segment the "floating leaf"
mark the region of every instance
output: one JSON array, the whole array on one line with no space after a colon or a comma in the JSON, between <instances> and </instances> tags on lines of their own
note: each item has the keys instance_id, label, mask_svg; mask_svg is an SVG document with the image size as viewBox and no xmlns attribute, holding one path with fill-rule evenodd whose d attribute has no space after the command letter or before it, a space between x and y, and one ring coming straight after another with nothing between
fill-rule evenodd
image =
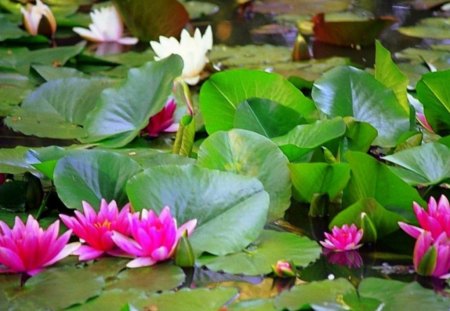
<instances>
[{"instance_id":1,"label":"floating leaf","mask_svg":"<svg viewBox=\"0 0 450 311\"><path fill-rule=\"evenodd\" d=\"M273 101L297 111L303 117L309 116L314 110L314 106L308 98L307 98L287 80L281 76L261 71L249 70L244 70L231 70L218 73L211 76L203 85L200 92L200 109L204 118L206 128L209 134L213 133L220 130L228 130L233 128L236 110L241 103L250 98L258 98L267 99Z\"/></svg>"},{"instance_id":2,"label":"floating leaf","mask_svg":"<svg viewBox=\"0 0 450 311\"><path fill-rule=\"evenodd\" d=\"M450 148L439 143L430 143L404 150L382 158L401 167L390 167L394 172L404 180L411 184L416 185L420 184L425 185L433 185L450 180L450 168L449 164L450 154Z\"/></svg>"},{"instance_id":3,"label":"floating leaf","mask_svg":"<svg viewBox=\"0 0 450 311\"><path fill-rule=\"evenodd\" d=\"M440 40L447 40L450 36L450 23L448 18L442 17L432 17L423 19L415 26L403 27L398 28L398 30L401 34L413 37L422 38L428 38Z\"/></svg>"},{"instance_id":4,"label":"floating leaf","mask_svg":"<svg viewBox=\"0 0 450 311\"><path fill-rule=\"evenodd\" d=\"M342 163L331 164L323 163L294 163L289 165L291 173L293 185L296 191L294 193L298 200L311 203L315 194L327 194L332 201L346 186L350 178L350 169L347 163Z\"/></svg>"},{"instance_id":5,"label":"floating leaf","mask_svg":"<svg viewBox=\"0 0 450 311\"><path fill-rule=\"evenodd\" d=\"M322 250L317 243L305 237L301 237L292 233L265 230L257 240L241 252L218 257L214 256L205 255L199 258L198 263L205 266L209 269L215 271L223 271L227 273L251 275L269 274L272 270L272 265L279 260L284 260L291 261L297 266L305 266L318 258Z\"/></svg>"},{"instance_id":6,"label":"floating leaf","mask_svg":"<svg viewBox=\"0 0 450 311\"><path fill-rule=\"evenodd\" d=\"M17 106L26 96L34 87L34 85L27 76L22 75L14 73L0 72L0 97L2 100L0 103L0 116L5 116Z\"/></svg>"},{"instance_id":7,"label":"floating leaf","mask_svg":"<svg viewBox=\"0 0 450 311\"><path fill-rule=\"evenodd\" d=\"M314 305L332 308L333 310L340 309L344 309L345 305L341 298L343 295L354 292L355 290L353 286L348 280L341 278L332 281L328 280L315 282L294 286L290 291L285 291L275 298L275 305L278 310L284 309L291 310L296 310L312 308Z\"/></svg>"},{"instance_id":8,"label":"floating leaf","mask_svg":"<svg viewBox=\"0 0 450 311\"><path fill-rule=\"evenodd\" d=\"M17 131L19 131L27 135L34 135L40 137L59 138L63 139L80 138L84 136L85 132L81 126L85 123L86 116L90 111L94 109L96 102L103 89L111 85L111 80L98 79L66 78L67 79L54 80L43 84L28 96L21 105L21 109L14 112L12 116L5 119L5 124Z\"/></svg>"},{"instance_id":9,"label":"floating leaf","mask_svg":"<svg viewBox=\"0 0 450 311\"><path fill-rule=\"evenodd\" d=\"M89 142L95 142L106 140L104 143L110 147L117 147L122 146L131 141L148 123L149 118L160 111L164 106L172 88L173 80L180 75L182 67L182 61L180 57L176 55L171 56L158 62L150 62L141 67L131 69L125 82L121 87L114 89L113 88L104 90L101 95L100 102L97 106L89 115L86 120L86 130L88 137L82 141Z\"/></svg>"},{"instance_id":10,"label":"floating leaf","mask_svg":"<svg viewBox=\"0 0 450 311\"><path fill-rule=\"evenodd\" d=\"M28 36L28 33L19 28L17 24L10 21L8 19L5 15L0 15L0 41L3 41L9 39L14 39L26 36Z\"/></svg>"},{"instance_id":11,"label":"floating leaf","mask_svg":"<svg viewBox=\"0 0 450 311\"><path fill-rule=\"evenodd\" d=\"M267 137L270 138L284 135L291 130L297 125L305 122L304 118L296 111L290 108L269 100L257 98L252 98L245 101L238 106L236 112L234 119L234 127L252 131Z\"/></svg>"},{"instance_id":12,"label":"floating leaf","mask_svg":"<svg viewBox=\"0 0 450 311\"><path fill-rule=\"evenodd\" d=\"M396 141L404 132L409 130L409 115L399 103L392 90L386 87L376 80L373 76L366 72L353 67L345 66L347 67L338 67L329 71L321 78L315 82L312 92L312 96L321 111L332 117L339 116L353 116L356 120L366 122L372 125L378 132L378 137L375 139L374 144L387 147L396 145Z\"/></svg>"},{"instance_id":13,"label":"floating leaf","mask_svg":"<svg viewBox=\"0 0 450 311\"><path fill-rule=\"evenodd\" d=\"M450 79L450 70L433 72L423 75L421 80L416 84L417 97L423 105L426 118L431 126L436 132L444 134L444 135L449 133L450 125L450 94L447 81Z\"/></svg>"},{"instance_id":14,"label":"floating leaf","mask_svg":"<svg viewBox=\"0 0 450 311\"><path fill-rule=\"evenodd\" d=\"M274 305L274 300L272 299L257 299L253 300L244 300L237 303L235 303L229 306L228 310L233 311L275 311L277 310Z\"/></svg>"},{"instance_id":15,"label":"floating leaf","mask_svg":"<svg viewBox=\"0 0 450 311\"><path fill-rule=\"evenodd\" d=\"M276 145L267 138L255 133L243 130L236 129L228 132L217 132L208 137L202 144L198 152L198 165L207 168L233 172L242 175L253 177L257 177L263 184L270 197L270 201L268 222L284 216L284 211L290 206L291 186L288 164L288 160Z\"/></svg>"},{"instance_id":16,"label":"floating leaf","mask_svg":"<svg viewBox=\"0 0 450 311\"><path fill-rule=\"evenodd\" d=\"M128 269L120 273L112 282L108 283L106 289L117 289L126 290L130 289L145 292L147 293L173 289L181 285L185 278L185 275L182 269L172 264L159 264L151 267Z\"/></svg>"},{"instance_id":17,"label":"floating leaf","mask_svg":"<svg viewBox=\"0 0 450 311\"><path fill-rule=\"evenodd\" d=\"M65 267L63 268L55 268L44 271L28 280L23 288L7 291L7 297L10 301L10 309L18 309L22 310L26 309L33 310L63 309L75 304L82 303L100 294L105 282L103 278L98 276L93 276L89 271L72 267Z\"/></svg>"},{"instance_id":18,"label":"floating leaf","mask_svg":"<svg viewBox=\"0 0 450 311\"><path fill-rule=\"evenodd\" d=\"M407 88L409 81L406 75L402 73L395 63L393 61L391 57L391 53L387 49L383 47L381 43L377 39L376 44L375 67L375 78L384 85L389 88L393 90L396 96L399 103L404 109L409 114L409 103L407 97Z\"/></svg>"},{"instance_id":19,"label":"floating leaf","mask_svg":"<svg viewBox=\"0 0 450 311\"><path fill-rule=\"evenodd\" d=\"M182 29L189 21L188 13L182 4L175 0L153 0L150 2L143 0L124 1L114 0L113 2L120 12L124 19L125 23L133 35L144 41L154 40L161 36L171 37L170 36L178 37Z\"/></svg>"},{"instance_id":20,"label":"floating leaf","mask_svg":"<svg viewBox=\"0 0 450 311\"><path fill-rule=\"evenodd\" d=\"M176 292L164 292L160 294L154 294L150 296L145 305L144 309L150 310L154 309L162 311L186 311L186 306L191 311L219 310L228 302L238 295L236 288L228 288L220 287L213 289L182 289Z\"/></svg>"},{"instance_id":21,"label":"floating leaf","mask_svg":"<svg viewBox=\"0 0 450 311\"><path fill-rule=\"evenodd\" d=\"M368 155L360 152L347 152L345 156L348 161L352 172L352 176L347 187L344 192L343 206L348 206L364 198L373 198L385 208L389 211L397 213L410 220L414 219L412 211L412 202L414 201L420 204L424 204L423 200L415 189L408 185L397 176L385 165Z\"/></svg>"},{"instance_id":22,"label":"floating leaf","mask_svg":"<svg viewBox=\"0 0 450 311\"><path fill-rule=\"evenodd\" d=\"M188 13L189 13L190 19L194 19L199 18L203 16L211 15L217 13L220 9L218 5L211 3L200 1L191 1L181 0L183 1L178 1L183 4Z\"/></svg>"},{"instance_id":23,"label":"floating leaf","mask_svg":"<svg viewBox=\"0 0 450 311\"><path fill-rule=\"evenodd\" d=\"M81 203L83 200L89 203L95 209L99 208L101 199L103 198L108 201L115 200L120 207L129 202L125 193L125 183L142 169L136 162L125 156L106 151L96 150L84 150L75 152L59 160L54 171L54 183L60 198L67 207L75 209L82 209Z\"/></svg>"},{"instance_id":24,"label":"floating leaf","mask_svg":"<svg viewBox=\"0 0 450 311\"><path fill-rule=\"evenodd\" d=\"M79 78L83 78L87 76L83 73L84 72L79 71L74 68L64 67L58 67L43 65L33 65L32 67L41 77L47 81L54 80L56 80L66 78L70 78L74 77Z\"/></svg>"},{"instance_id":25,"label":"floating leaf","mask_svg":"<svg viewBox=\"0 0 450 311\"><path fill-rule=\"evenodd\" d=\"M379 300L383 305L383 310L390 311L412 308L418 310L448 310L450 307L450 299L449 299L421 286L417 282L409 283L404 283L399 281L374 278L365 278L359 286L358 291L362 297L373 298Z\"/></svg>"},{"instance_id":26,"label":"floating leaf","mask_svg":"<svg viewBox=\"0 0 450 311\"><path fill-rule=\"evenodd\" d=\"M195 252L200 253L205 251L220 255L239 251L255 240L259 235L266 221L269 203L269 197L258 180L254 178L187 165L182 166L167 165L150 168L130 179L127 186L127 192L134 209L139 210L148 207L160 213L164 206L169 206L179 225L191 219L197 219L198 223L190 241Z\"/></svg>"},{"instance_id":27,"label":"floating leaf","mask_svg":"<svg viewBox=\"0 0 450 311\"><path fill-rule=\"evenodd\" d=\"M91 299L83 304L70 308L70 310L75 311L75 310L86 311L111 310L119 310L119 307L124 305L128 303L138 308L144 308L149 297L144 293L146 292L131 289L125 290L111 289L113 290L106 290L101 293L101 295L95 298Z\"/></svg>"},{"instance_id":28,"label":"floating leaf","mask_svg":"<svg viewBox=\"0 0 450 311\"><path fill-rule=\"evenodd\" d=\"M17 174L28 172L26 171L36 172L32 165L27 160L26 155L29 150L29 147L18 146L14 148L4 148L0 149L0 173Z\"/></svg>"}]
</instances>

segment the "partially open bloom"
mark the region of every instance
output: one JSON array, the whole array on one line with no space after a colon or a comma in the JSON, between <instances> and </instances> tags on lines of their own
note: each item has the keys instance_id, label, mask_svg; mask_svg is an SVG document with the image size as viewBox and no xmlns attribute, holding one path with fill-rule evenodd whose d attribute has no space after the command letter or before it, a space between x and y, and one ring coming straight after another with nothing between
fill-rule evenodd
<instances>
[{"instance_id":1,"label":"partially open bloom","mask_svg":"<svg viewBox=\"0 0 450 311\"><path fill-rule=\"evenodd\" d=\"M89 26L89 29L78 27L73 28L72 30L87 40L95 42L117 42L126 45L133 45L138 42L138 38L128 37L123 37L124 29L122 21L117 9L113 6L106 7L103 7L99 9L93 10L90 14L92 22Z\"/></svg>"},{"instance_id":2,"label":"partially open bloom","mask_svg":"<svg viewBox=\"0 0 450 311\"><path fill-rule=\"evenodd\" d=\"M128 235L130 231L130 204L125 205L120 212L115 201L111 201L109 204L102 198L99 213L97 214L90 204L82 201L84 214L75 210L76 217L72 217L65 215L60 215L61 219L67 227L73 230L74 234L78 236L83 243L81 247L73 253L79 256L79 260L92 260L106 253L113 255L117 255L121 253L117 248L111 237L114 231L119 232L124 235Z\"/></svg>"},{"instance_id":3,"label":"partially open bloom","mask_svg":"<svg viewBox=\"0 0 450 311\"><path fill-rule=\"evenodd\" d=\"M417 112L416 114L416 118L425 129L432 133L434 133L434 132L426 117L424 113Z\"/></svg>"},{"instance_id":4,"label":"partially open bloom","mask_svg":"<svg viewBox=\"0 0 450 311\"><path fill-rule=\"evenodd\" d=\"M196 220L190 220L177 229L176 219L172 217L169 207L165 206L158 217L153 210L142 210L140 218L136 217L131 217L131 233L132 239L119 232L114 232L112 238L116 245L128 254L136 258L128 263L126 266L132 268L152 265L160 261L164 261L172 256L175 250L178 241L182 234L186 231L190 234L196 226Z\"/></svg>"},{"instance_id":5,"label":"partially open bloom","mask_svg":"<svg viewBox=\"0 0 450 311\"><path fill-rule=\"evenodd\" d=\"M294 277L296 274L296 269L294 265L290 262L288 261L278 260L276 264L272 266L272 269L274 273L277 277Z\"/></svg>"},{"instance_id":6,"label":"partially open bloom","mask_svg":"<svg viewBox=\"0 0 450 311\"><path fill-rule=\"evenodd\" d=\"M25 8L21 6L21 12L23 16L23 20L24 26L28 33L32 35L36 35L40 33L48 35L52 35L56 32L57 24L54 16L50 8L39 0L36 0L36 5L28 4ZM40 26L42 27L40 32ZM44 29L46 27L49 29Z\"/></svg>"},{"instance_id":7,"label":"partially open bloom","mask_svg":"<svg viewBox=\"0 0 450 311\"><path fill-rule=\"evenodd\" d=\"M349 226L346 224L340 228L336 226L332 228L332 233L324 233L326 238L324 241L320 241L321 245L326 248L332 250L336 252L352 250L356 249L362 246L362 244L358 244L361 240L363 236L363 230L357 228L355 224Z\"/></svg>"},{"instance_id":8,"label":"partially open bloom","mask_svg":"<svg viewBox=\"0 0 450 311\"><path fill-rule=\"evenodd\" d=\"M179 41L173 37L168 38L163 36L159 36L159 42L155 41L150 42L151 46L156 54L155 60L163 59L173 54L176 54L182 57L184 64L182 73L182 77L186 83L193 85L197 84L200 78L200 74L208 61L207 52L212 49L213 41L211 28L209 25L202 37L199 29L196 29L193 38L189 35L188 31L184 29L181 34L181 39Z\"/></svg>"},{"instance_id":9,"label":"partially open bloom","mask_svg":"<svg viewBox=\"0 0 450 311\"><path fill-rule=\"evenodd\" d=\"M420 227L410 225L403 222L399 222L399 226L408 234L416 239L425 231L429 231L433 239L437 239L444 231L449 238L450 236L450 207L449 202L446 196L442 195L437 203L433 197L429 198L428 207L428 212L415 202L413 204L413 208L419 223Z\"/></svg>"},{"instance_id":10,"label":"partially open bloom","mask_svg":"<svg viewBox=\"0 0 450 311\"><path fill-rule=\"evenodd\" d=\"M174 99L170 99L159 113L150 118L149 123L146 128L147 133L151 137L156 137L162 132L175 132L178 130L179 124L174 122L174 115L176 108L176 104Z\"/></svg>"},{"instance_id":11,"label":"partially open bloom","mask_svg":"<svg viewBox=\"0 0 450 311\"><path fill-rule=\"evenodd\" d=\"M415 246L413 256L413 261L415 270L418 274L426 276L444 277L447 278L450 270L450 241L444 232L439 235L436 239L433 239L432 235L429 231L424 231L418 236Z\"/></svg>"},{"instance_id":12,"label":"partially open bloom","mask_svg":"<svg viewBox=\"0 0 450 311\"><path fill-rule=\"evenodd\" d=\"M59 228L59 221L54 222L45 230L40 227L38 222L30 214L25 225L20 218L16 217L14 226L11 230L6 223L0 220L0 272L25 273L32 276L42 271L44 267L49 266L71 254L75 250L79 247L79 243L75 243L67 244L71 234L71 229L58 238Z\"/></svg>"}]
</instances>

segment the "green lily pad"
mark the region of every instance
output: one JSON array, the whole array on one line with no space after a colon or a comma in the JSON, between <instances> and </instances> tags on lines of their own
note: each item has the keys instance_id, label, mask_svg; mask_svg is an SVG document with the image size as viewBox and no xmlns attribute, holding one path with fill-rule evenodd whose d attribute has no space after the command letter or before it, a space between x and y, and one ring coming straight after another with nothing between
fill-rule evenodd
<instances>
[{"instance_id":1,"label":"green lily pad","mask_svg":"<svg viewBox=\"0 0 450 311\"><path fill-rule=\"evenodd\" d=\"M411 283L404 283L399 281L374 278L365 278L359 286L358 291L361 296L365 298L373 298L379 300L383 305L383 310L390 311L405 309L426 310L448 310L450 307L450 298L441 296L429 289L424 288L415 282Z\"/></svg>"},{"instance_id":2,"label":"green lily pad","mask_svg":"<svg viewBox=\"0 0 450 311\"><path fill-rule=\"evenodd\" d=\"M413 185L435 185L450 180L450 167L448 164L450 157L450 148L440 143L430 143L404 150L382 158L397 165L400 167L390 167L394 172L404 180Z\"/></svg>"},{"instance_id":3,"label":"green lily pad","mask_svg":"<svg viewBox=\"0 0 450 311\"><path fill-rule=\"evenodd\" d=\"M120 307L127 304L131 304L137 308L143 308L146 304L148 297L145 292L131 289L127 290L122 290L115 289L111 290L106 290L101 293L101 295L95 298L91 299L83 304L75 306L68 310L74 311L76 310L85 311L112 310L119 310L119 306Z\"/></svg>"},{"instance_id":4,"label":"green lily pad","mask_svg":"<svg viewBox=\"0 0 450 311\"><path fill-rule=\"evenodd\" d=\"M147 293L173 289L181 285L185 278L185 275L182 269L172 264L160 264L150 267L128 269L120 273L113 281L108 283L106 287L107 290L114 289L143 291Z\"/></svg>"},{"instance_id":5,"label":"green lily pad","mask_svg":"<svg viewBox=\"0 0 450 311\"><path fill-rule=\"evenodd\" d=\"M292 233L271 231L272 230L265 230L258 239L243 251L225 256L216 256L204 255L197 260L198 264L206 266L209 269L215 271L223 271L227 273L250 275L256 275L267 274L272 271L272 266L279 260L284 260L291 261L297 266L306 266L310 263L318 258L322 250L317 243L305 237L301 237Z\"/></svg>"},{"instance_id":6,"label":"green lily pad","mask_svg":"<svg viewBox=\"0 0 450 311\"><path fill-rule=\"evenodd\" d=\"M6 16L2 14L0 14L0 42L9 39L14 39L26 36L28 36L28 33L19 28L17 24L12 22L8 20Z\"/></svg>"},{"instance_id":7,"label":"green lily pad","mask_svg":"<svg viewBox=\"0 0 450 311\"><path fill-rule=\"evenodd\" d=\"M228 310L233 311L275 311L277 310L274 305L274 300L272 299L258 299L254 300L244 300L237 303L235 303L229 306Z\"/></svg>"},{"instance_id":8,"label":"green lily pad","mask_svg":"<svg viewBox=\"0 0 450 311\"><path fill-rule=\"evenodd\" d=\"M10 309L18 309L22 310L27 309L40 310L59 309L63 309L75 304L82 303L100 294L105 283L105 281L102 277L94 276L88 271L73 267L65 267L63 268L55 268L44 271L28 280L23 288L11 289L7 291L6 295L10 302Z\"/></svg>"},{"instance_id":9,"label":"green lily pad","mask_svg":"<svg viewBox=\"0 0 450 311\"><path fill-rule=\"evenodd\" d=\"M423 105L426 118L433 129L436 133L447 134L450 132L450 94L447 83L450 78L450 70L433 72L423 75L421 80L416 84L417 97Z\"/></svg>"},{"instance_id":10,"label":"green lily pad","mask_svg":"<svg viewBox=\"0 0 450 311\"><path fill-rule=\"evenodd\" d=\"M130 179L127 186L127 193L134 209L139 211L144 208L150 208L159 212L166 206L170 206L172 214L177 220L181 224L191 219L197 219L198 223L190 239L194 251L198 253L206 251L210 253L221 255L239 251L255 240L259 235L266 221L269 204L269 196L264 190L262 184L255 178L188 165L164 165L150 168Z\"/></svg>"},{"instance_id":11,"label":"green lily pad","mask_svg":"<svg viewBox=\"0 0 450 311\"><path fill-rule=\"evenodd\" d=\"M352 172L352 176L347 187L344 191L343 206L348 206L353 204L361 199L368 198L373 198L385 208L390 211L398 214L410 220L415 219L412 210L412 202L417 202L424 205L424 202L417 190L407 184L396 175L385 165L368 155L360 152L349 152L345 154Z\"/></svg>"},{"instance_id":12,"label":"green lily pad","mask_svg":"<svg viewBox=\"0 0 450 311\"><path fill-rule=\"evenodd\" d=\"M180 57L176 55L171 56L158 62L150 62L139 68L134 68L129 71L128 76L123 85L118 88L105 89L102 93L98 105L88 116L85 123L85 129L89 136L83 142L101 142L110 147L120 147L126 144L136 137L140 132L148 123L149 118L159 112L164 106L172 88L173 80L180 75L182 67L182 61Z\"/></svg>"},{"instance_id":13,"label":"green lily pad","mask_svg":"<svg viewBox=\"0 0 450 311\"><path fill-rule=\"evenodd\" d=\"M97 79L67 78L65 79L55 80L45 83L38 88L27 97L22 104L20 110L16 110L13 115L5 119L5 124L16 131L19 131L27 135L34 135L39 137L43 137L67 139L80 138L85 136L85 130L80 126L84 125L87 114L94 109L97 100L103 89L111 85L111 80Z\"/></svg>"},{"instance_id":14,"label":"green lily pad","mask_svg":"<svg viewBox=\"0 0 450 311\"><path fill-rule=\"evenodd\" d=\"M182 289L176 292L164 292L160 294L154 294L149 297L143 309L155 309L161 311L185 311L187 307L191 311L196 311L219 310L228 302L238 295L237 289L231 288L220 287L213 289Z\"/></svg>"},{"instance_id":15,"label":"green lily pad","mask_svg":"<svg viewBox=\"0 0 450 311\"><path fill-rule=\"evenodd\" d=\"M203 16L213 15L219 11L219 6L213 3L204 2L200 1L189 1L181 0L180 3L183 4L188 13L190 17L190 19L194 19L199 18Z\"/></svg>"},{"instance_id":16,"label":"green lily pad","mask_svg":"<svg viewBox=\"0 0 450 311\"><path fill-rule=\"evenodd\" d=\"M35 168L27 161L26 155L30 148L28 147L19 146L15 148L0 148L0 173L17 174L24 173L28 171L33 172L37 172Z\"/></svg>"},{"instance_id":17,"label":"green lily pad","mask_svg":"<svg viewBox=\"0 0 450 311\"><path fill-rule=\"evenodd\" d=\"M288 164L288 160L276 145L270 140L258 134L244 130L235 129L228 132L217 132L208 137L202 144L198 151L198 165L211 169L233 172L242 175L259 178L270 197L270 201L268 221L274 220L283 216L285 210L290 206L291 188L291 184Z\"/></svg>"},{"instance_id":18,"label":"green lily pad","mask_svg":"<svg viewBox=\"0 0 450 311\"><path fill-rule=\"evenodd\" d=\"M75 68L63 67L58 67L43 65L33 65L32 67L43 79L47 81L68 78L76 77L77 78L85 78L86 76L85 74L80 71L76 70Z\"/></svg>"},{"instance_id":19,"label":"green lily pad","mask_svg":"<svg viewBox=\"0 0 450 311\"><path fill-rule=\"evenodd\" d=\"M128 157L110 152L98 150L85 150L72 153L59 160L54 171L54 182L58 195L67 207L75 209L82 209L82 202L83 200L91 204L94 209L98 209L102 198L108 201L115 200L119 206L125 205L128 201L125 191L125 185L127 181L141 170L140 166L134 161Z\"/></svg>"},{"instance_id":20,"label":"green lily pad","mask_svg":"<svg viewBox=\"0 0 450 311\"><path fill-rule=\"evenodd\" d=\"M5 116L13 110L28 94L34 87L33 82L26 76L16 73L0 72L0 97L2 100L0 103L0 116Z\"/></svg>"},{"instance_id":21,"label":"green lily pad","mask_svg":"<svg viewBox=\"0 0 450 311\"><path fill-rule=\"evenodd\" d=\"M398 30L400 33L408 36L422 38L428 38L440 40L445 40L450 38L450 22L448 18L442 17L432 17L430 18L426 18L421 20L417 25L408 27L400 27Z\"/></svg>"},{"instance_id":22,"label":"green lily pad","mask_svg":"<svg viewBox=\"0 0 450 311\"><path fill-rule=\"evenodd\" d=\"M249 70L229 70L212 75L203 85L200 92L200 109L204 118L206 130L211 134L220 130L228 130L233 128L236 111L239 105L248 99L253 98L267 99L278 103L294 110L304 117L309 116L315 109L311 101L302 94L298 89L282 76L261 71Z\"/></svg>"},{"instance_id":23,"label":"green lily pad","mask_svg":"<svg viewBox=\"0 0 450 311\"><path fill-rule=\"evenodd\" d=\"M283 292L279 296L275 298L275 305L278 310L298 310L312 308L313 306L321 306L330 308L334 310L344 309L346 305L340 298L346 294L355 292L355 289L349 281L345 279L340 278L332 281L328 280L315 282L294 286L291 290Z\"/></svg>"},{"instance_id":24,"label":"green lily pad","mask_svg":"<svg viewBox=\"0 0 450 311\"><path fill-rule=\"evenodd\" d=\"M332 201L346 186L350 178L350 169L347 163L342 163L331 164L323 163L293 163L289 165L291 173L292 182L295 189L294 193L297 200L311 203L315 193L316 194L327 194Z\"/></svg>"},{"instance_id":25,"label":"green lily pad","mask_svg":"<svg viewBox=\"0 0 450 311\"><path fill-rule=\"evenodd\" d=\"M371 74L353 67L346 66L332 69L315 82L312 92L312 96L317 105L320 110L331 117L342 116L353 116L356 120L367 122L377 129L379 136L375 139L374 144L386 147L395 146L398 139L404 132L409 130L409 115L399 103L393 91L376 80Z\"/></svg>"}]
</instances>

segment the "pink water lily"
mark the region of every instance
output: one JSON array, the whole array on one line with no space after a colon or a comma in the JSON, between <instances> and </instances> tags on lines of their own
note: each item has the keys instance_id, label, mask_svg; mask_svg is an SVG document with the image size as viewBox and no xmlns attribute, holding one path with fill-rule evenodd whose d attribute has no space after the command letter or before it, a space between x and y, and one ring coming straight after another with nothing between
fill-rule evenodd
<instances>
[{"instance_id":1,"label":"pink water lily","mask_svg":"<svg viewBox=\"0 0 450 311\"><path fill-rule=\"evenodd\" d=\"M419 223L420 227L414 226L403 222L399 222L399 226L409 235L416 239L425 231L429 231L433 239L437 239L444 231L449 238L450 236L450 207L449 202L446 196L442 195L437 203L433 196L429 199L427 211L414 201L413 208L416 216Z\"/></svg>"},{"instance_id":2,"label":"pink water lily","mask_svg":"<svg viewBox=\"0 0 450 311\"><path fill-rule=\"evenodd\" d=\"M439 235L436 239L433 238L431 232L425 231L418 236L414 249L413 260L415 271L419 274L427 276L443 277L448 278L448 274L450 270L450 240L444 232Z\"/></svg>"},{"instance_id":3,"label":"pink water lily","mask_svg":"<svg viewBox=\"0 0 450 311\"><path fill-rule=\"evenodd\" d=\"M72 30L87 40L95 42L117 42L126 45L133 45L137 43L139 39L132 37L123 37L124 29L122 21L118 11L114 6L108 6L93 10L90 14L92 22L89 26L89 29L78 27L73 28Z\"/></svg>"},{"instance_id":4,"label":"pink water lily","mask_svg":"<svg viewBox=\"0 0 450 311\"><path fill-rule=\"evenodd\" d=\"M72 232L79 237L83 244L74 254L79 256L79 260L92 260L107 253L113 255L120 255L121 253L111 238L114 231L126 235L130 234L130 205L128 204L123 207L120 212L114 199L109 204L102 198L98 215L91 205L86 202L82 202L84 214L75 210L75 217L71 217L66 215L59 215L66 226L74 231Z\"/></svg>"},{"instance_id":5,"label":"pink water lily","mask_svg":"<svg viewBox=\"0 0 450 311\"><path fill-rule=\"evenodd\" d=\"M150 118L148 126L146 128L147 133L151 137L156 137L162 132L175 132L178 130L179 124L174 122L174 115L176 108L176 104L174 99L170 99L166 104L164 108L157 114Z\"/></svg>"},{"instance_id":6,"label":"pink water lily","mask_svg":"<svg viewBox=\"0 0 450 311\"><path fill-rule=\"evenodd\" d=\"M149 266L161 261L169 259L174 253L177 243L183 232L187 231L189 236L195 227L197 222L196 219L187 222L178 228L177 227L176 219L171 216L170 208L165 206L158 217L153 210L141 210L141 218L135 217L131 218L131 238L119 232L114 232L112 236L113 241L124 251L131 256L136 258L128 263L127 267L133 268L136 267Z\"/></svg>"},{"instance_id":7,"label":"pink water lily","mask_svg":"<svg viewBox=\"0 0 450 311\"><path fill-rule=\"evenodd\" d=\"M40 272L46 267L51 265L71 254L75 250L79 247L79 243L73 243L67 244L71 234L71 229L58 238L59 228L59 221L56 221L45 230L39 226L38 221L29 215L25 225L19 217L15 217L15 223L12 229L4 222L0 220L0 272L25 273L31 276L35 275Z\"/></svg>"},{"instance_id":8,"label":"pink water lily","mask_svg":"<svg viewBox=\"0 0 450 311\"><path fill-rule=\"evenodd\" d=\"M272 266L272 269L276 277L294 277L296 274L296 269L294 265L290 262L289 261L279 260L276 264Z\"/></svg>"},{"instance_id":9,"label":"pink water lily","mask_svg":"<svg viewBox=\"0 0 450 311\"><path fill-rule=\"evenodd\" d=\"M326 238L324 241L320 241L320 244L324 247L333 251L338 252L352 250L357 249L362 246L362 244L358 244L361 240L363 236L363 230L357 228L355 224L349 226L346 224L340 228L335 225L332 229L332 233L324 233Z\"/></svg>"}]
</instances>

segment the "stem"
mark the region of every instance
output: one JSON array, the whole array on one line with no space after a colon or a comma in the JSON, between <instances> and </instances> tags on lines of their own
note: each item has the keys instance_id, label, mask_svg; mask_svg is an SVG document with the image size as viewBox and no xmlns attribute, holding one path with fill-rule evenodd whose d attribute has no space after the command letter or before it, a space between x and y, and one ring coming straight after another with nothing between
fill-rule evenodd
<instances>
[{"instance_id":1,"label":"stem","mask_svg":"<svg viewBox=\"0 0 450 311\"><path fill-rule=\"evenodd\" d=\"M194 110L191 99L191 93L189 87L185 81L181 78L177 78L175 81L175 83L177 83L182 86L183 94L188 110L188 114L191 116L195 115L194 114Z\"/></svg>"},{"instance_id":2,"label":"stem","mask_svg":"<svg viewBox=\"0 0 450 311\"><path fill-rule=\"evenodd\" d=\"M48 191L45 195L40 205L37 213L35 218L37 219L41 219L40 218L45 209L48 200L50 195L50 191Z\"/></svg>"}]
</instances>

